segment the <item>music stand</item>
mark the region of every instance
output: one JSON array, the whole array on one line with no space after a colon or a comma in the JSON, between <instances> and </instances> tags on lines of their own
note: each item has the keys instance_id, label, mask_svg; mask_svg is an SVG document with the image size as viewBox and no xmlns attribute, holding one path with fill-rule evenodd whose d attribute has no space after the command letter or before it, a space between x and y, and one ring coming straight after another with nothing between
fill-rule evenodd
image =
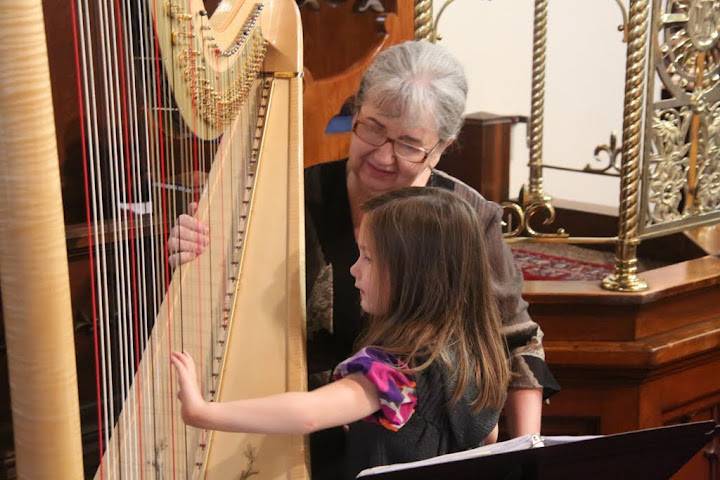
<instances>
[{"instance_id":1,"label":"music stand","mask_svg":"<svg viewBox=\"0 0 720 480\"><path fill-rule=\"evenodd\" d=\"M416 462L405 464L410 467L386 473L362 474L362 480L398 480L449 479L455 480L498 479L508 480L611 479L655 480L668 478L680 469L689 459L715 436L720 434L720 426L711 421L692 423L627 432L543 447L472 457L472 450L468 451L468 458L424 466L411 466Z\"/></svg>"}]
</instances>

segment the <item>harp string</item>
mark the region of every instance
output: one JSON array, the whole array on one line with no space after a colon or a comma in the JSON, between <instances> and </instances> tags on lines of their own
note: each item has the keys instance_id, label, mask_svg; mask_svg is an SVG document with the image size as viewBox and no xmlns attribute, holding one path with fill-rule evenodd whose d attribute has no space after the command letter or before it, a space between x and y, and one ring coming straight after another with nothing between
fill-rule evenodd
<instances>
[{"instance_id":1,"label":"harp string","mask_svg":"<svg viewBox=\"0 0 720 480\"><path fill-rule=\"evenodd\" d=\"M144 381L142 375L133 375L139 366L139 322L138 289L138 253L136 247L136 224L135 220L139 197L134 188L135 168L136 156L132 155L134 143L131 129L134 125L131 114L133 103L129 93L131 84L132 66L127 57L129 47L126 42L127 36L124 19L125 15L118 0L114 0L114 21L117 61L119 68L114 70L119 76L121 109L120 107L123 144L121 152L124 157L123 162L120 166L124 181L120 187L124 188L125 206L123 217L125 224L123 230L129 232L123 236L126 243L126 255L129 249L129 257L125 257L127 285L127 308L128 312L126 329L128 333L125 339L129 351L126 360L128 367L128 385L135 384L131 392L127 392L128 399L133 405L130 423L136 427L130 430L133 437L130 442L133 458L137 459L138 467L143 464L142 437L142 403L141 388Z\"/></svg>"},{"instance_id":2,"label":"harp string","mask_svg":"<svg viewBox=\"0 0 720 480\"><path fill-rule=\"evenodd\" d=\"M193 159L192 136L189 127L180 119L170 125L178 127L177 136L180 140L178 148L180 159L176 161L180 166L180 172L175 171L173 177L173 184L186 187L182 194L173 196L173 218L178 218L182 208L182 203L187 204L191 194L195 187L192 173ZM176 318L178 322L177 331L177 341L170 349L188 350L184 336L187 322L195 314L192 296L195 292L193 286L180 281L179 286L180 303L179 301L180 310L177 314ZM185 462L187 469L189 460L188 455L188 433L181 423L175 422L179 436L178 445L182 457L178 462ZM172 58L173 85L178 85L182 80L180 76L180 70L175 63L175 58ZM196 99L192 98L192 109L194 114ZM177 32L185 33L182 26L177 26ZM196 128L193 114L193 132ZM178 43L184 43L181 36Z\"/></svg>"},{"instance_id":3,"label":"harp string","mask_svg":"<svg viewBox=\"0 0 720 480\"><path fill-rule=\"evenodd\" d=\"M103 421L98 435L104 440L105 449L109 444L109 429L114 420L111 415L112 409L111 393L112 389L111 379L105 374L110 363L109 357L108 338L109 333L106 322L108 309L107 288L107 271L106 258L103 253L104 249L104 226L103 211L97 206L103 204L102 197L102 182L98 180L102 171L98 168L99 162L98 115L96 102L94 65L91 61L94 55L90 31L90 13L87 0L82 3L78 2L82 21L81 37L83 56L83 71L85 102L89 128L88 137L88 152L90 167L90 180L89 185L91 190L92 220L88 214L88 221L93 223L94 249L91 253L97 259L96 264L98 286L96 295L98 302L97 310L99 333L100 364L98 368L100 377L99 384L101 388L101 401L98 405ZM109 469L113 469L114 457L110 456L107 463ZM105 474L102 469L101 475Z\"/></svg>"},{"instance_id":4,"label":"harp string","mask_svg":"<svg viewBox=\"0 0 720 480\"><path fill-rule=\"evenodd\" d=\"M113 244L120 247L113 250L115 255L115 278L118 312L116 340L118 351L117 357L120 370L121 389L116 400L122 404L124 399L129 397L131 370L129 363L131 357L130 332L129 334L131 308L128 304L130 293L128 238L129 233L127 229L128 221L127 209L121 207L130 203L124 188L126 143L123 116L124 109L122 83L120 76L120 62L118 53L119 47L117 39L116 24L112 1L105 0L100 3L104 11L102 16L105 24L105 44L106 54L105 72L108 85L107 92L111 109L108 119L109 127L113 134L111 164L113 220L114 224ZM120 417L124 428L116 430L125 434L121 436L120 463L122 475L132 478L134 451L134 429L130 428L133 409L132 398L128 398L130 416Z\"/></svg>"},{"instance_id":5,"label":"harp string","mask_svg":"<svg viewBox=\"0 0 720 480\"><path fill-rule=\"evenodd\" d=\"M205 368L205 379L204 392L208 392L206 398L211 399L213 395L214 384L213 386L214 374L219 373L213 371L214 363L212 349L214 345L217 345L220 338L219 333L224 312L229 307L228 296L232 294L227 292L228 264L227 250L221 244L218 249L222 258L221 265L221 272L220 276L222 282L218 289L217 296L217 304L218 314L211 316L212 320L210 332L210 340L211 358ZM221 212L225 212L225 182L220 182L220 203L219 208ZM225 173L224 152L220 152L220 174L222 177ZM225 223L225 215L220 215L220 223L219 227L222 232L226 232ZM213 139L213 151L218 151L219 143L219 139ZM206 443L207 431L201 431L201 442ZM213 58L214 68L218 70L217 56ZM216 121L219 120L218 115L216 109ZM214 245L210 244L208 248L212 249Z\"/></svg>"},{"instance_id":6,"label":"harp string","mask_svg":"<svg viewBox=\"0 0 720 480\"><path fill-rule=\"evenodd\" d=\"M165 260L167 252L164 237L163 219L159 207L163 203L159 180L162 145L160 141L160 124L152 118L160 119L157 85L156 59L152 37L153 26L150 20L149 4L144 0L137 0L140 15L143 74L143 93L147 107L145 111L146 134L148 138L148 158L147 162L148 180L153 219L151 223L152 255L153 308L152 313L153 320L159 315L161 300L166 282L166 265ZM155 342L149 342L152 390L152 412L162 403L163 399L156 396L156 392L160 391L159 384L161 377L155 373L160 371L160 356ZM153 416L153 452L165 428L164 419ZM152 124L157 126L153 129L149 129ZM149 331L145 334L149 336Z\"/></svg>"},{"instance_id":7,"label":"harp string","mask_svg":"<svg viewBox=\"0 0 720 480\"><path fill-rule=\"evenodd\" d=\"M130 90L129 96L132 132L132 162L131 166L133 197L143 213L136 216L138 222L137 235L134 235L134 248L138 251L136 267L140 273L133 276L136 285L138 284L134 310L135 320L134 324L135 366L135 371L140 371L140 356L146 350L147 314L148 299L145 280L147 275L145 260L147 253L145 243L145 207L147 200L142 191L142 175L141 152L146 151L141 149L140 128L138 115L139 105L136 87L138 83L136 68L136 53L133 39L139 37L139 32L134 31L129 0L123 0L123 21L125 62L128 67L126 82ZM136 398L138 405L138 443L140 478L145 478L143 467L146 457L144 449L147 443L152 444L153 438L146 433L146 427L150 410L146 404L149 398L147 394L147 379L143 378L135 388ZM147 307L140 309L139 305Z\"/></svg>"},{"instance_id":8,"label":"harp string","mask_svg":"<svg viewBox=\"0 0 720 480\"><path fill-rule=\"evenodd\" d=\"M160 214L160 237L162 244L162 255L159 262L162 267L162 274L161 292L166 292L170 284L170 268L168 260L168 249L167 238L169 227L168 216L170 212L168 203L167 190L162 185L167 185L166 162L171 158L172 148L171 144L166 149L166 140L171 129L171 123L165 105L171 105L164 96L163 87L162 66L160 62L160 47L154 20L159 13L157 0L152 1L152 15L147 15L148 29L152 35L153 67L153 75L156 121L156 138L158 149L159 178L160 182L157 193L159 198ZM163 346L168 352L172 347L173 309L173 302L166 302L167 324L166 330L167 346L158 345L159 349L156 353L155 371L158 384L156 385L160 393L167 387L167 393L157 400L157 405L162 409L169 407L166 411L170 411L169 425L167 418L161 417L158 427L158 440L167 439L169 430L170 443L168 447L170 452L172 477L176 479L176 470L175 425L172 419L175 415L173 402L171 397L173 389L173 376L163 376L162 373L168 369L162 358ZM166 150L170 150L170 154L166 154Z\"/></svg>"},{"instance_id":9,"label":"harp string","mask_svg":"<svg viewBox=\"0 0 720 480\"><path fill-rule=\"evenodd\" d=\"M150 281L152 298L148 306L147 296L144 297L147 307L142 310L144 317L142 324L141 341L144 358L148 358L151 366L155 361L155 353L152 343L147 342L151 326L149 321L157 317L158 297L159 299L156 277L160 269L156 268L158 253L158 248L156 244L156 224L154 187L151 181L152 175L152 167L155 163L155 149L151 140L155 136L151 135L149 116L151 110L150 101L148 97L148 85L152 85L151 76L152 63L150 57L148 45L148 35L145 20L147 16L145 9L146 2L142 0L136 0L136 22L128 22L137 24L137 33L131 37L138 39L139 52L133 54L133 72L135 63L139 63L141 73L140 84L142 96L142 109L137 119L143 119L146 171L146 184L149 206L150 257L148 263L150 267ZM154 375L151 374L149 381L142 383L145 390L142 397L146 399L143 424L144 428L143 447L148 453L154 452L156 440L156 430L155 419L153 413L156 400L154 394L155 390L152 386ZM142 263L142 280L146 289L147 278L145 258L146 252L143 248ZM145 467L148 463L148 455L144 455L141 464L141 478L144 477ZM132 11L130 0L126 0L127 11ZM139 235L144 248L145 235ZM141 159L138 152L138 169L141 165ZM130 82L134 89L139 81Z\"/></svg>"},{"instance_id":10,"label":"harp string","mask_svg":"<svg viewBox=\"0 0 720 480\"><path fill-rule=\"evenodd\" d=\"M86 225L89 249L89 261L91 297L91 315L93 331L93 353L95 366L97 415L98 433L98 452L104 451L103 434L102 397L100 381L100 356L98 346L98 327L97 310L98 306L96 298L95 258L90 208L90 193L88 177L88 151L85 121L85 107L83 99L87 99L87 94L83 95L83 84L87 87L87 82L83 82L85 69L81 67L79 30L78 25L78 9L82 7L79 3L71 2L71 8L73 35L74 59L78 105L82 163L83 167ZM100 479L104 480L104 470L100 469ZM84 40L82 44L83 52L82 63L84 67Z\"/></svg>"},{"instance_id":11,"label":"harp string","mask_svg":"<svg viewBox=\"0 0 720 480\"><path fill-rule=\"evenodd\" d=\"M135 179L140 175L137 166L140 155L134 132L137 125L135 116L136 106L133 90L135 74L133 60L127 56L132 52L132 46L129 42L126 20L130 15L130 10L123 11L119 0L115 0L116 29L118 36L120 73L121 77L122 107L122 115L125 144L125 158L127 201L129 206L126 213L129 220L127 240L130 248L130 270L132 294L131 304L132 334L129 340L131 355L130 361L134 362L133 372L139 371L140 361L140 325L138 279L139 258L143 256L136 239L143 236L143 229L138 229L136 234L135 222L136 214L132 207L142 205L140 192L136 188ZM130 399L136 405L132 411L135 417L133 423L136 427L131 430L135 437L134 445L136 449L135 454L141 479L143 475L141 467L144 463L143 441L144 429L142 388L145 382L143 375L134 375L135 383ZM137 217L142 220L142 213ZM138 255L135 250L140 250Z\"/></svg>"},{"instance_id":12,"label":"harp string","mask_svg":"<svg viewBox=\"0 0 720 480\"><path fill-rule=\"evenodd\" d=\"M104 375L109 381L109 394L110 422L107 426L108 435L116 421L115 409L117 400L116 389L120 388L120 396L126 384L123 373L121 335L124 306L120 292L123 286L120 280L121 273L119 256L123 246L118 240L119 230L117 208L117 150L116 131L114 124L115 109L113 83L110 77L110 51L107 15L105 11L105 0L97 3L97 16L98 30L100 37L97 43L100 52L99 65L99 96L94 99L100 102L98 111L103 121L102 131L104 135L99 136L104 140L98 160L97 172L101 175L97 186L101 191L107 188L107 199L101 197L99 204L101 223L97 225L103 236L108 232L110 239L104 239L101 244L103 250L101 256L106 267L105 279L106 312L103 319L106 331L108 362ZM117 454L116 464L122 473L122 467L127 461L125 434L121 432L111 438L116 446L111 451ZM108 251L108 240L115 246ZM118 370L118 376L112 375L113 370ZM113 306L109 299L110 295L115 301ZM107 211L107 221L105 217Z\"/></svg>"},{"instance_id":13,"label":"harp string","mask_svg":"<svg viewBox=\"0 0 720 480\"><path fill-rule=\"evenodd\" d=\"M116 429L121 446L119 452L120 457L119 462L123 476L134 477L129 473L133 470L136 446L132 415L134 409L133 400L129 393L132 378L130 330L132 308L129 304L131 285L129 261L130 257L128 239L130 233L128 229L129 220L127 207L129 203L128 192L124 189L126 173L124 168L127 141L125 135L124 109L123 100L124 93L121 75L121 64L115 14L111 0L100 1L104 36L103 42L105 54L104 61L107 99L110 106L108 114L108 130L112 132L111 137L110 174L111 178L113 235L113 244L119 248L113 248L114 260L116 305L118 310L117 327L115 338L118 352L116 356L120 372L120 391L116 393L117 410L126 398L130 415L119 417L122 428Z\"/></svg>"}]
</instances>

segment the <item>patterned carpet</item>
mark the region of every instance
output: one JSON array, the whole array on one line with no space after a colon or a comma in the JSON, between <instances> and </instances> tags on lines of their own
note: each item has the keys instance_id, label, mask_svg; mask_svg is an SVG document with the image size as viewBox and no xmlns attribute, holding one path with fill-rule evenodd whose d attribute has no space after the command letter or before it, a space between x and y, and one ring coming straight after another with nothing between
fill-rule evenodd
<instances>
[{"instance_id":1,"label":"patterned carpet","mask_svg":"<svg viewBox=\"0 0 720 480\"><path fill-rule=\"evenodd\" d=\"M576 281L581 280L598 281L602 279L613 271L614 254L607 252L600 252L568 245L525 244L512 248L515 261L522 272L525 280L569 280Z\"/></svg>"}]
</instances>

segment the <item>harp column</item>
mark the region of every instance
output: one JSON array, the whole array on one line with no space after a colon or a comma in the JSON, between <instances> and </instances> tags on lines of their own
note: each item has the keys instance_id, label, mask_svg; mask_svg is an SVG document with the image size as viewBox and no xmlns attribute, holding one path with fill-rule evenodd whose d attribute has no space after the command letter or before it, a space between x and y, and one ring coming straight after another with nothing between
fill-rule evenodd
<instances>
[{"instance_id":1,"label":"harp column","mask_svg":"<svg viewBox=\"0 0 720 480\"><path fill-rule=\"evenodd\" d=\"M45 479L56 478L79 479L83 477L82 455L74 347L64 226L53 112L41 0L5 0L0 4L0 189L0 276L7 347L17 471L19 478Z\"/></svg>"}]
</instances>

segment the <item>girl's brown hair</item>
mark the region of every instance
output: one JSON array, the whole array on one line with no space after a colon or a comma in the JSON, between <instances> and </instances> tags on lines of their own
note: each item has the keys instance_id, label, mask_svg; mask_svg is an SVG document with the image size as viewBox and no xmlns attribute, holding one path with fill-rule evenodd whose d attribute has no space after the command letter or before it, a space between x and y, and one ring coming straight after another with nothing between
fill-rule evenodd
<instances>
[{"instance_id":1,"label":"girl's brown hair","mask_svg":"<svg viewBox=\"0 0 720 480\"><path fill-rule=\"evenodd\" d=\"M388 281L386 314L371 317L367 329L358 341L360 346L376 345L406 361L413 372L420 372L439 359L453 376L455 387L451 400L456 403L467 391L478 392L471 401L474 409L487 407L502 408L510 378L505 343L500 331L500 323L496 303L490 292L490 281L482 228L477 214L469 204L451 192L431 187L412 187L398 190L373 198L364 205L366 227L373 245L374 254L382 275Z\"/></svg>"}]
</instances>

